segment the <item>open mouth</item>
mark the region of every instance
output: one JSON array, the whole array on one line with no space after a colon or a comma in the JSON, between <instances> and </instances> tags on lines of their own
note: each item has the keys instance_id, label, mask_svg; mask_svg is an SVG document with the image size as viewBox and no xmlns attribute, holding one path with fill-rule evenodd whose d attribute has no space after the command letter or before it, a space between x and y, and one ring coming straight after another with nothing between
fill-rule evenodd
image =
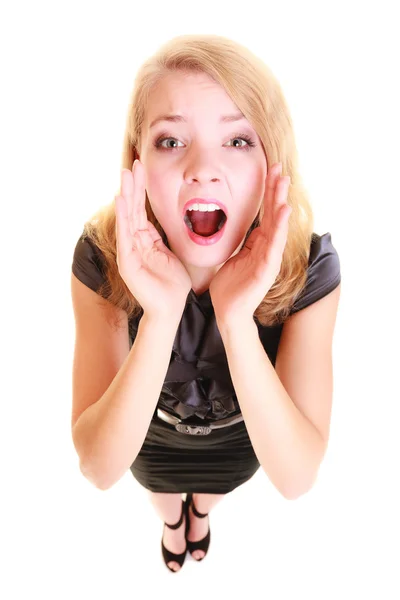
<instances>
[{"instance_id":1,"label":"open mouth","mask_svg":"<svg viewBox=\"0 0 400 600\"><path fill-rule=\"evenodd\" d=\"M227 220L227 217L225 213L221 208L217 210L209 211L191 210L187 210L184 217L184 220L188 228L194 233L203 237L210 237L216 234L224 225Z\"/></svg>"}]
</instances>

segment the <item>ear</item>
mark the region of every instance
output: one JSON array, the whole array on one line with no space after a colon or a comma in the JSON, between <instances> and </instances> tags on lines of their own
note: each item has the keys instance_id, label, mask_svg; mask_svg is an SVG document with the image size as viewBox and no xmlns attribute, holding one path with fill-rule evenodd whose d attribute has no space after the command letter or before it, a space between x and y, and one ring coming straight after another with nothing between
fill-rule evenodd
<instances>
[{"instance_id":1,"label":"ear","mask_svg":"<svg viewBox=\"0 0 400 600\"><path fill-rule=\"evenodd\" d=\"M133 163L137 158L140 162L140 155L139 150L135 147L131 148L133 149L132 155L133 160L132 161L132 166L133 164Z\"/></svg>"}]
</instances>

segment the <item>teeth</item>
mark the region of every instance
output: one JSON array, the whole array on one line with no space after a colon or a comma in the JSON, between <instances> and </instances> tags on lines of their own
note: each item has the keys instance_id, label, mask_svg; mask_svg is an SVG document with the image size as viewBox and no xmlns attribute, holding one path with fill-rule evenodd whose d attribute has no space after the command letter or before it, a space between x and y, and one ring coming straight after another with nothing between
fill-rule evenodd
<instances>
[{"instance_id":1,"label":"teeth","mask_svg":"<svg viewBox=\"0 0 400 600\"><path fill-rule=\"evenodd\" d=\"M191 211L193 210L198 211L205 212L209 212L217 210L221 210L219 206L213 203L209 204L196 204L198 203L191 205L188 210Z\"/></svg>"},{"instance_id":2,"label":"teeth","mask_svg":"<svg viewBox=\"0 0 400 600\"><path fill-rule=\"evenodd\" d=\"M188 216L186 214L184 217L184 220L187 225L192 232L193 232L193 227L191 222Z\"/></svg>"}]
</instances>

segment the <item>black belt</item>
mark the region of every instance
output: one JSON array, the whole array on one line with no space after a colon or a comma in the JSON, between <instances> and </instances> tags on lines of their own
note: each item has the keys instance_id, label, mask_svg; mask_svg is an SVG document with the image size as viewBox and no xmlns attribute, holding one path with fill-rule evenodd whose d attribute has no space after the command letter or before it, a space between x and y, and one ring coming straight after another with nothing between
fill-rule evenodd
<instances>
[{"instance_id":1,"label":"black belt","mask_svg":"<svg viewBox=\"0 0 400 600\"><path fill-rule=\"evenodd\" d=\"M168 423L175 426L176 430L182 433L193 435L208 435L212 429L216 429L226 427L235 424L244 420L242 414L240 414L213 422L205 422L205 424L190 424L166 412L157 407L157 416Z\"/></svg>"}]
</instances>

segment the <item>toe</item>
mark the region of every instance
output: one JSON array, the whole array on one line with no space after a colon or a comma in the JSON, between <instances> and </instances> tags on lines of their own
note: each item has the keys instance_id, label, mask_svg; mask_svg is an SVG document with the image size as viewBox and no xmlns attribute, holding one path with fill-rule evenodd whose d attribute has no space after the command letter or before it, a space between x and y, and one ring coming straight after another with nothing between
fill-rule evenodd
<instances>
[{"instance_id":1,"label":"toe","mask_svg":"<svg viewBox=\"0 0 400 600\"><path fill-rule=\"evenodd\" d=\"M171 568L175 571L179 570L180 568L180 566L175 562L170 562L169 561L168 566Z\"/></svg>"},{"instance_id":2,"label":"toe","mask_svg":"<svg viewBox=\"0 0 400 600\"><path fill-rule=\"evenodd\" d=\"M204 554L204 552L200 550L197 550L193 553L193 557L197 560L203 558Z\"/></svg>"}]
</instances>

